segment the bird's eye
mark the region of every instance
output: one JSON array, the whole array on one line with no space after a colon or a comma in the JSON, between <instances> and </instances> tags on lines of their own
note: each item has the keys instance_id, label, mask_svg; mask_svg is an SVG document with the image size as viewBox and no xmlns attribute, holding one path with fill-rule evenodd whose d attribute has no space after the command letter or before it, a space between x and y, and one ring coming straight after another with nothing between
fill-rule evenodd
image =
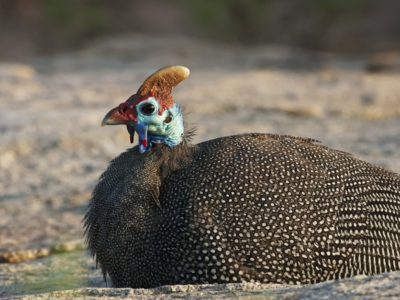
<instances>
[{"instance_id":1,"label":"bird's eye","mask_svg":"<svg viewBox=\"0 0 400 300\"><path fill-rule=\"evenodd\" d=\"M150 115L154 113L156 109L156 106L154 104L150 103L147 103L145 104L141 106L140 105L140 110L143 114L148 115Z\"/></svg>"}]
</instances>

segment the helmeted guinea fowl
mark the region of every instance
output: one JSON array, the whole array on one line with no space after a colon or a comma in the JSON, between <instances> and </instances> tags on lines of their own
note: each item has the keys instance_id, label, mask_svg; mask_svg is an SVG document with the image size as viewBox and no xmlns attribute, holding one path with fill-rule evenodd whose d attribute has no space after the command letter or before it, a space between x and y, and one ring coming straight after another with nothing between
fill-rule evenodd
<instances>
[{"instance_id":1,"label":"helmeted guinea fowl","mask_svg":"<svg viewBox=\"0 0 400 300\"><path fill-rule=\"evenodd\" d=\"M150 287L168 284L215 283L250 281L277 283L309 283L361 274L372 274L400 269L400 176L355 158L349 154L328 148L311 139L269 134L246 134L219 138L194 145L190 144L184 131L182 112L171 96L172 88L189 76L189 69L179 66L163 68L147 78L136 94L107 114L103 121L105 125L126 124L132 140L136 131L139 137L139 145L130 149L113 160L95 188L85 219L86 236L89 248L95 256L105 275L109 275L116 287Z\"/></svg>"}]
</instances>

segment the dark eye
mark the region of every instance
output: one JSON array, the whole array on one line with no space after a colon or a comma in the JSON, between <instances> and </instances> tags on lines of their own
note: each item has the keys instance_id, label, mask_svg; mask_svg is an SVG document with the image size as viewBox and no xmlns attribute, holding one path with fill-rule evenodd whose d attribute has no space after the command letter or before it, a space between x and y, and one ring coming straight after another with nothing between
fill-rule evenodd
<instances>
[{"instance_id":1,"label":"dark eye","mask_svg":"<svg viewBox=\"0 0 400 300\"><path fill-rule=\"evenodd\" d=\"M147 103L145 104L140 107L140 111L144 114L146 115L150 115L154 113L156 109L155 105L151 103Z\"/></svg>"}]
</instances>

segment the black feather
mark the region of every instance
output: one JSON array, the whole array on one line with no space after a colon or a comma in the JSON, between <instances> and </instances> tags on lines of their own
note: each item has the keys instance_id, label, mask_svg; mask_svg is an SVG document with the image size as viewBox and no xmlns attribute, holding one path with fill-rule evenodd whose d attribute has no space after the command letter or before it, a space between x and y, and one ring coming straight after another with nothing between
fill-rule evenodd
<instances>
[{"instance_id":1,"label":"black feather","mask_svg":"<svg viewBox=\"0 0 400 300\"><path fill-rule=\"evenodd\" d=\"M344 152L330 149L313 140L285 136L261 134L249 134L215 139L193 146L186 141L172 150L160 144L146 154L138 154L136 146L113 160L96 187L85 218L85 230L88 246L105 274L109 275L114 286L151 287L166 284L211 283L250 281L277 283L311 283L360 274L368 275L400 269L400 176L357 159Z\"/></svg>"}]
</instances>

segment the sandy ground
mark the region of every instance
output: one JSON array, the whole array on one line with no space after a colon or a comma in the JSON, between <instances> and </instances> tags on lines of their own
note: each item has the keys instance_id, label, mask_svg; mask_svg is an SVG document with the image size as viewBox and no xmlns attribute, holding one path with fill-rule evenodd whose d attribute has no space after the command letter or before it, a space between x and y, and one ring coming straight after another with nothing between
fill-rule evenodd
<instances>
[{"instance_id":1,"label":"sandy ground","mask_svg":"<svg viewBox=\"0 0 400 300\"><path fill-rule=\"evenodd\" d=\"M96 181L111 159L130 146L128 136L123 127L100 127L101 119L108 110L134 93L144 78L155 70L165 65L180 64L188 66L192 72L191 77L177 88L174 99L185 107L188 122L197 128L196 142L225 135L247 132L281 133L315 138L332 147L353 153L358 157L400 173L400 72L367 73L365 60L339 57L327 54L317 54L274 46L262 46L247 48L208 44L204 42L180 37L166 37L124 36L100 41L79 52L32 60L31 64L0 63L0 261L6 262L0 265L0 297L48 292L54 290L105 286L92 261L82 249L82 217ZM400 283L400 275L388 275L385 280ZM41 256L45 258L22 262L27 259ZM91 296L100 296L100 289ZM304 293L313 287L304 287ZM219 296L229 296L222 291Z\"/></svg>"}]
</instances>

